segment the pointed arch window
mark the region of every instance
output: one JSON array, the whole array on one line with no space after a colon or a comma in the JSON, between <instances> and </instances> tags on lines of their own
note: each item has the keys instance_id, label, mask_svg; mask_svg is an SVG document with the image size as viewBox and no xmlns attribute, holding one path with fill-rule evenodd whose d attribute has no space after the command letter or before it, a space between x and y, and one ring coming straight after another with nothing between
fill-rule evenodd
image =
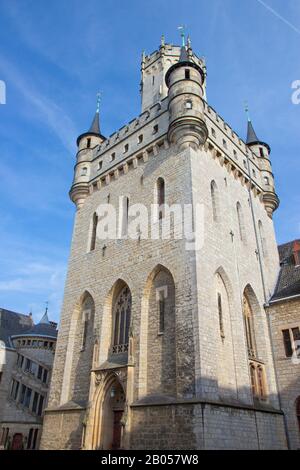
<instances>
[{"instance_id":1,"label":"pointed arch window","mask_svg":"<svg viewBox=\"0 0 300 470\"><path fill-rule=\"evenodd\" d=\"M160 177L161 178L158 178L156 185L156 196L158 207L158 217L160 221L164 216L165 193L165 183L164 179Z\"/></svg>"},{"instance_id":2,"label":"pointed arch window","mask_svg":"<svg viewBox=\"0 0 300 470\"><path fill-rule=\"evenodd\" d=\"M262 400L266 400L267 396L266 389L266 385L264 365L255 361L251 361L250 364L250 375L252 394L254 399Z\"/></svg>"},{"instance_id":3,"label":"pointed arch window","mask_svg":"<svg viewBox=\"0 0 300 470\"><path fill-rule=\"evenodd\" d=\"M113 317L114 321L113 342L113 346L112 351L114 354L128 351L129 333L131 317L131 294L129 289L126 285L122 290L117 298L114 306Z\"/></svg>"},{"instance_id":4,"label":"pointed arch window","mask_svg":"<svg viewBox=\"0 0 300 470\"><path fill-rule=\"evenodd\" d=\"M94 251L95 250L96 242L96 236L98 220L98 216L97 213L95 213L93 214L92 227L92 233L91 238L90 251Z\"/></svg>"},{"instance_id":5,"label":"pointed arch window","mask_svg":"<svg viewBox=\"0 0 300 470\"><path fill-rule=\"evenodd\" d=\"M215 181L212 181L211 184L211 194L212 206L213 216L213 220L217 222L220 218L219 199L218 189L216 184Z\"/></svg>"},{"instance_id":6,"label":"pointed arch window","mask_svg":"<svg viewBox=\"0 0 300 470\"><path fill-rule=\"evenodd\" d=\"M257 380L258 392L258 396L263 399L264 397L265 399L265 383L264 372L263 367L259 365L257 368Z\"/></svg>"},{"instance_id":7,"label":"pointed arch window","mask_svg":"<svg viewBox=\"0 0 300 470\"><path fill-rule=\"evenodd\" d=\"M82 324L81 333L81 351L84 351L88 343L88 334L90 331L90 325L92 325L94 316L94 305L93 300L90 295L87 294L82 304L81 317Z\"/></svg>"},{"instance_id":8,"label":"pointed arch window","mask_svg":"<svg viewBox=\"0 0 300 470\"><path fill-rule=\"evenodd\" d=\"M236 207L237 211L238 222L239 228L239 232L241 241L246 242L246 234L245 229L244 218L241 204L238 202Z\"/></svg>"},{"instance_id":9,"label":"pointed arch window","mask_svg":"<svg viewBox=\"0 0 300 470\"><path fill-rule=\"evenodd\" d=\"M256 396L257 392L256 372L256 370L254 364L250 364L250 375L251 383L252 395L255 396Z\"/></svg>"},{"instance_id":10,"label":"pointed arch window","mask_svg":"<svg viewBox=\"0 0 300 470\"><path fill-rule=\"evenodd\" d=\"M253 318L252 310L248 300L246 296L244 294L243 301L243 312L245 329L247 344L248 353L249 357L255 357L256 354L255 341L254 333Z\"/></svg>"}]
</instances>

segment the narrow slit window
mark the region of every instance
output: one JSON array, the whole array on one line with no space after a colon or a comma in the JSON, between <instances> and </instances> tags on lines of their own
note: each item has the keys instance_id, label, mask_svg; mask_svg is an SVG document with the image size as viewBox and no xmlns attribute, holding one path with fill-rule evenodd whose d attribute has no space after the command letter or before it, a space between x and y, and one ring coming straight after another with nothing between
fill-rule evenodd
<instances>
[{"instance_id":1,"label":"narrow slit window","mask_svg":"<svg viewBox=\"0 0 300 470\"><path fill-rule=\"evenodd\" d=\"M222 297L220 293L218 293L218 306L219 324L221 338L225 338L224 329L223 316L222 301Z\"/></svg>"},{"instance_id":2,"label":"narrow slit window","mask_svg":"<svg viewBox=\"0 0 300 470\"><path fill-rule=\"evenodd\" d=\"M93 216L92 227L92 233L91 240L90 251L94 251L96 246L96 238L97 230L98 220L98 216L95 212Z\"/></svg>"},{"instance_id":3,"label":"narrow slit window","mask_svg":"<svg viewBox=\"0 0 300 470\"><path fill-rule=\"evenodd\" d=\"M160 221L164 216L165 193L165 183L163 178L158 178L157 183L157 195L158 213L158 217Z\"/></svg>"}]
</instances>

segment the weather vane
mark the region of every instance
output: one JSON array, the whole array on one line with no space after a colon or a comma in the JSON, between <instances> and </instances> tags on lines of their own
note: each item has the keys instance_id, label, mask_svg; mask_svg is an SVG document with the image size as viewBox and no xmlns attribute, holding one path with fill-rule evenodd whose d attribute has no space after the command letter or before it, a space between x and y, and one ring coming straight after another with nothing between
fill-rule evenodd
<instances>
[{"instance_id":1,"label":"weather vane","mask_svg":"<svg viewBox=\"0 0 300 470\"><path fill-rule=\"evenodd\" d=\"M96 96L97 96L97 105L96 112L99 113L100 109L100 108L101 92L98 92Z\"/></svg>"},{"instance_id":2,"label":"weather vane","mask_svg":"<svg viewBox=\"0 0 300 470\"><path fill-rule=\"evenodd\" d=\"M185 47L185 26L180 26L179 25L178 30L181 31L180 35L181 33L182 43L182 47Z\"/></svg>"},{"instance_id":3,"label":"weather vane","mask_svg":"<svg viewBox=\"0 0 300 470\"><path fill-rule=\"evenodd\" d=\"M244 101L244 105L246 114L248 118L249 123L251 121L250 116L248 102L246 101Z\"/></svg>"}]
</instances>

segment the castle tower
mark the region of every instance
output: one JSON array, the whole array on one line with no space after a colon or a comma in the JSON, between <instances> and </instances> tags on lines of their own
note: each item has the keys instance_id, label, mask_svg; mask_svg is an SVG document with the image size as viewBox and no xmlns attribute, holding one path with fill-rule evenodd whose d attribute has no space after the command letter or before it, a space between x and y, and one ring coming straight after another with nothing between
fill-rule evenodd
<instances>
[{"instance_id":1,"label":"castle tower","mask_svg":"<svg viewBox=\"0 0 300 470\"><path fill-rule=\"evenodd\" d=\"M279 204L279 199L275 191L274 176L272 171L272 167L270 159L270 154L271 150L269 145L259 140L256 134L251 121L249 117L248 118L247 140L246 141L247 145L251 150L258 158L263 184L264 191L263 195L263 199L266 210L271 219L274 211L278 208Z\"/></svg>"},{"instance_id":2,"label":"castle tower","mask_svg":"<svg viewBox=\"0 0 300 470\"><path fill-rule=\"evenodd\" d=\"M99 112L100 114L100 96L98 93L97 102L97 107L95 115L88 131L80 135L77 139L77 144L78 150L76 158L76 163L73 183L70 192L70 197L78 209L82 206L89 191L88 184L90 178L91 162L93 155L94 149L104 141L105 137L101 134L100 129Z\"/></svg>"},{"instance_id":3,"label":"castle tower","mask_svg":"<svg viewBox=\"0 0 300 470\"><path fill-rule=\"evenodd\" d=\"M142 113L105 140L97 129L93 148L87 148L85 135L80 139L71 196L77 206L49 404L45 414L42 448L127 449L286 449L285 432L279 402L267 319L264 308L266 297L273 292L279 269L278 255L273 223L266 200L267 189L265 183L267 153L262 157L256 154L253 138L246 144L205 99L205 63L192 52L191 45L172 46L163 40L158 51L142 57ZM83 176L78 167L87 167L87 171Z\"/></svg>"}]
</instances>

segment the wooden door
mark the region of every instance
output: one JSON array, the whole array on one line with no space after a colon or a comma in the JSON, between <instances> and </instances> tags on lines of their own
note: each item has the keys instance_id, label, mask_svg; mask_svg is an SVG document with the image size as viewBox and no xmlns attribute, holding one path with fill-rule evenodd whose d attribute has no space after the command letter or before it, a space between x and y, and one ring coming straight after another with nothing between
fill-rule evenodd
<instances>
[{"instance_id":1,"label":"wooden door","mask_svg":"<svg viewBox=\"0 0 300 470\"><path fill-rule=\"evenodd\" d=\"M13 437L11 449L14 450L21 450L23 447L23 435L21 433L17 433L16 435L15 433Z\"/></svg>"},{"instance_id":2,"label":"wooden door","mask_svg":"<svg viewBox=\"0 0 300 470\"><path fill-rule=\"evenodd\" d=\"M121 436L122 428L121 421L123 413L123 411L114 411L114 415L113 432L113 436L112 449L116 450L120 449L121 443Z\"/></svg>"}]
</instances>

